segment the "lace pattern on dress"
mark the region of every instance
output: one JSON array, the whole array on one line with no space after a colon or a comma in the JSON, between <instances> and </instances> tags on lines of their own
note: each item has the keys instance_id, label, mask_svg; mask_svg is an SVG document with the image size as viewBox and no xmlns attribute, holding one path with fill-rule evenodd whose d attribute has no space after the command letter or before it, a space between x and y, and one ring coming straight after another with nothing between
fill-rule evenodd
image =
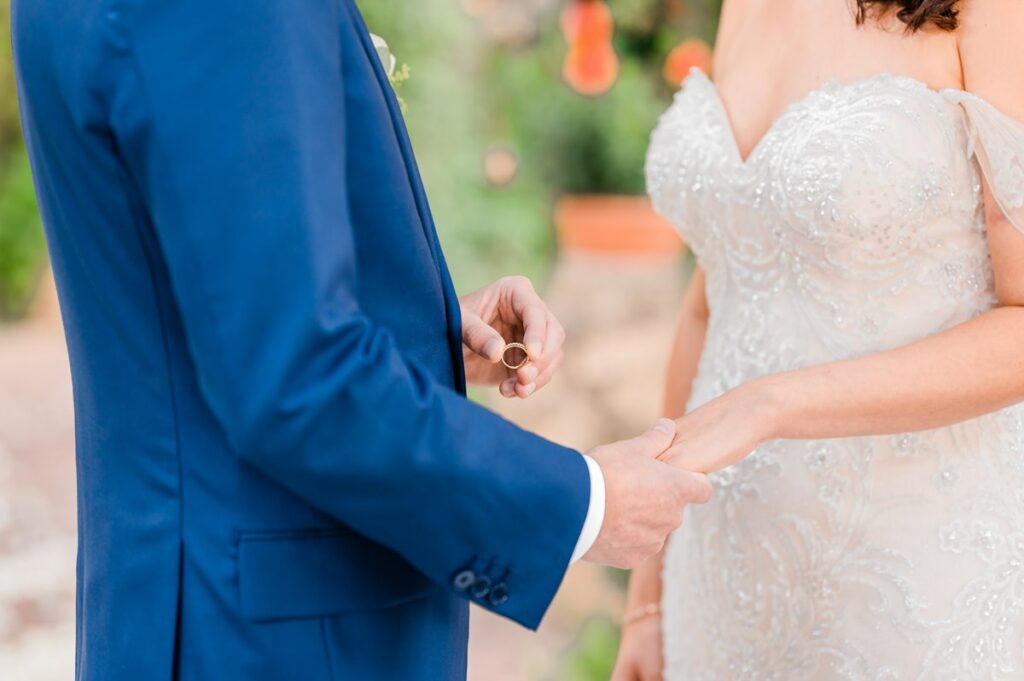
<instances>
[{"instance_id":1,"label":"lace pattern on dress","mask_svg":"<svg viewBox=\"0 0 1024 681\"><path fill-rule=\"evenodd\" d=\"M690 405L694 407L758 376L899 346L970 319L996 305L982 200L982 176L1015 225L1024 204L1024 127L968 93L931 90L917 80L884 74L853 83L828 82L785 110L746 160L741 159L714 84L695 71L653 132L646 169L653 205L677 226L705 268L711 318ZM713 476L717 495L708 505L693 509L669 545L664 570L665 681L777 679L781 681L858 680L1021 679L1024 670L1024 408L1012 409L929 432L823 441L767 443L738 464Z\"/></svg>"}]
</instances>

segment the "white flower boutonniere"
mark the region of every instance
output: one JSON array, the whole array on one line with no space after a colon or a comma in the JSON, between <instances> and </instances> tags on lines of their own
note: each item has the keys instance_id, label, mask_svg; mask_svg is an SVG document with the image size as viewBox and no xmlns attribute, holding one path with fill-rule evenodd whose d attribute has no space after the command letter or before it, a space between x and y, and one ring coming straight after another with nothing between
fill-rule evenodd
<instances>
[{"instance_id":1,"label":"white flower boutonniere","mask_svg":"<svg viewBox=\"0 0 1024 681\"><path fill-rule=\"evenodd\" d=\"M407 105L398 92L402 84L410 79L410 69L407 64L403 64L399 68L396 57L392 53L386 41L379 36L371 33L372 43L382 64L397 98L403 113L407 111Z\"/></svg>"}]
</instances>

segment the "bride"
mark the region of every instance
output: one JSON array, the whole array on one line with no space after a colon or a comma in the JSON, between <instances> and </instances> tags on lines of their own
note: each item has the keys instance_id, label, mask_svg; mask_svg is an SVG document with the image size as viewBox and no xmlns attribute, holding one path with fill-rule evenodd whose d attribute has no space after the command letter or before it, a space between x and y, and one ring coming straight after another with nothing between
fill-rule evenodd
<instances>
[{"instance_id":1,"label":"bride","mask_svg":"<svg viewBox=\"0 0 1024 681\"><path fill-rule=\"evenodd\" d=\"M714 473L716 496L706 507L694 508L660 559L635 572L615 681L1024 679L1024 406L1024 282L1024 122L1024 4L1016 0L725 0L713 82L695 70L653 134L646 172L655 206L681 229L700 263L684 302L669 372L666 409L681 420L674 456L689 468Z\"/></svg>"}]
</instances>

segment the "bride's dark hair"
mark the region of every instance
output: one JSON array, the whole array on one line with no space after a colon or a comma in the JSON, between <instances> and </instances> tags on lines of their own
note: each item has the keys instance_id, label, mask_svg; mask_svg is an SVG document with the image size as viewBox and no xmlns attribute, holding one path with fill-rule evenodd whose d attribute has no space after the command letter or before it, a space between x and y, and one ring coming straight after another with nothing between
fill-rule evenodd
<instances>
[{"instance_id":1,"label":"bride's dark hair","mask_svg":"<svg viewBox=\"0 0 1024 681\"><path fill-rule=\"evenodd\" d=\"M897 18L904 23L909 31L915 31L931 24L940 29L950 31L956 29L958 24L958 10L959 0L856 0L857 8L857 23L863 23L873 14L895 10Z\"/></svg>"}]
</instances>

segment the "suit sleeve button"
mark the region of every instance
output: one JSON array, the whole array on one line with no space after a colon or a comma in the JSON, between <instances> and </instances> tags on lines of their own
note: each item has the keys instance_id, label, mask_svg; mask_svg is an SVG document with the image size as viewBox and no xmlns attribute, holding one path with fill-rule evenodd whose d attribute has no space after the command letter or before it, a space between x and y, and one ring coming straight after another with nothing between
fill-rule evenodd
<instances>
[{"instance_id":1,"label":"suit sleeve button","mask_svg":"<svg viewBox=\"0 0 1024 681\"><path fill-rule=\"evenodd\" d=\"M492 581L486 576L482 575L477 577L471 592L472 596L477 599L485 599L491 591Z\"/></svg>"},{"instance_id":2,"label":"suit sleeve button","mask_svg":"<svg viewBox=\"0 0 1024 681\"><path fill-rule=\"evenodd\" d=\"M509 591L505 583L502 582L495 585L490 589L489 598L490 604L495 607L499 607L505 604L509 599Z\"/></svg>"},{"instance_id":3,"label":"suit sleeve button","mask_svg":"<svg viewBox=\"0 0 1024 681\"><path fill-rule=\"evenodd\" d=\"M459 572L453 577L452 584L456 591L461 592L468 592L477 580L476 574L471 570L467 569Z\"/></svg>"}]
</instances>

